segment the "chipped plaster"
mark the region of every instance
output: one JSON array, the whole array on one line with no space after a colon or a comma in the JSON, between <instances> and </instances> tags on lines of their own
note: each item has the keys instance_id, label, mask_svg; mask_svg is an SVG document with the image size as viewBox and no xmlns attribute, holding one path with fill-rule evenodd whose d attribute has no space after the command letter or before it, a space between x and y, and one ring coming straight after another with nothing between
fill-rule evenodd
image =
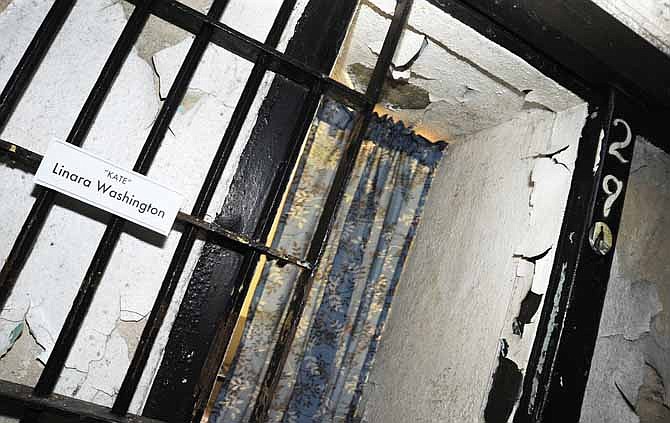
<instances>
[{"instance_id":1,"label":"chipped plaster","mask_svg":"<svg viewBox=\"0 0 670 423\"><path fill-rule=\"evenodd\" d=\"M102 233L107 216L89 207L59 196L0 318L0 350L8 352L0 361L0 374L10 380L33 385L45 362ZM55 391L108 406L113 401L169 262L180 235L176 230L164 239L130 224L120 239ZM1 137L42 153L51 139L64 139L130 12L115 0L77 3ZM179 190L188 199L184 209L190 210L252 65L213 45L208 48L149 173L150 178ZM130 168L147 135L193 37L171 38L165 23L148 24L121 71L83 147L121 165ZM6 81L52 2L45 0L15 0L0 16L0 32L12 35L11 43L0 44L0 83ZM0 165L0 178L18 189L1 191L0 211L8 216L0 231L0 255L5 258L32 202L32 178L18 169ZM186 268L130 410L139 411L150 386L180 300L203 242L199 239L187 263ZM280 2L236 0L230 4L225 18L238 24L243 16L258 15L243 31L263 39L275 17L269 12L276 11ZM219 210L245 143L237 143L208 213L210 219ZM245 142L255 121L255 115L273 77L268 72L239 139ZM286 44L307 1L299 1L279 47ZM71 69L79 70L75 79Z\"/></svg>"},{"instance_id":2,"label":"chipped plaster","mask_svg":"<svg viewBox=\"0 0 670 423\"><path fill-rule=\"evenodd\" d=\"M13 0L0 0L0 13L4 12L4 11Z\"/></svg>"},{"instance_id":3,"label":"chipped plaster","mask_svg":"<svg viewBox=\"0 0 670 423\"><path fill-rule=\"evenodd\" d=\"M492 127L511 119L526 109L533 108L556 111L561 111L582 103L580 99L543 75L527 63L480 35L475 31L426 1L415 2L393 63L395 67L387 80L386 92L382 100L385 111L432 139L447 139L451 141L458 137ZM395 2L384 0L363 0L360 5L346 42L333 73L334 77L360 91L364 90L369 78L361 77L361 69L372 69L381 48L385 32L389 25ZM417 108L416 101L410 94L427 92L430 102L425 107Z\"/></svg>"},{"instance_id":4,"label":"chipped plaster","mask_svg":"<svg viewBox=\"0 0 670 423\"><path fill-rule=\"evenodd\" d=\"M553 245L558 237L580 134L586 117L586 104L556 114L545 110L526 110L508 122L464 137L451 145L435 177L418 232L411 250L364 396L364 421L389 422L481 421L495 370L498 365L500 340L505 338L506 350L503 356L524 372L538 319L531 316L522 336L513 332L513 322L529 289L544 294L553 260Z\"/></svg>"}]
</instances>

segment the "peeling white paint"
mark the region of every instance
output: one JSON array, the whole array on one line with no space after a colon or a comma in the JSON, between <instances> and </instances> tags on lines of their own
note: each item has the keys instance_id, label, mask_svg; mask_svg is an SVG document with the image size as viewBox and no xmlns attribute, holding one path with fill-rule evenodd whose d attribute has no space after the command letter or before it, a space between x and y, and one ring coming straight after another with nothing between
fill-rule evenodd
<instances>
[{"instance_id":1,"label":"peeling white paint","mask_svg":"<svg viewBox=\"0 0 670 423\"><path fill-rule=\"evenodd\" d=\"M452 140L456 137L489 128L509 120L526 108L537 108L555 111L561 111L582 103L580 99L547 78L527 63L483 37L462 23L426 1L415 2L393 63L402 69L391 73L393 78L428 91L431 103L423 109L405 108L402 104L384 103L391 115L435 139ZM373 67L379 52L396 3L384 0L368 0L361 3L334 72L334 76L358 90L366 89L357 76L351 74L353 65L361 65L369 69ZM401 66L409 61L412 65L407 69ZM386 90L395 89L387 85Z\"/></svg>"},{"instance_id":2,"label":"peeling white paint","mask_svg":"<svg viewBox=\"0 0 670 423\"><path fill-rule=\"evenodd\" d=\"M598 145L595 157L594 165L593 170L593 174L595 175L599 168L601 160L601 156L602 150L605 134L603 129L601 129L599 135Z\"/></svg>"},{"instance_id":3,"label":"peeling white paint","mask_svg":"<svg viewBox=\"0 0 670 423\"><path fill-rule=\"evenodd\" d=\"M5 356L5 355L13 346L18 339L23 333L25 326L25 321L14 322L2 319L4 320L0 320L0 358Z\"/></svg>"},{"instance_id":4,"label":"peeling white paint","mask_svg":"<svg viewBox=\"0 0 670 423\"><path fill-rule=\"evenodd\" d=\"M408 31L404 31L400 40L392 61L392 74L395 79L409 79L411 73L411 69L412 62L416 61L428 45L428 41L426 36ZM378 57L381 51L383 44L383 40L376 39L373 43L369 45L370 50ZM407 68L407 71L398 71L397 68Z\"/></svg>"},{"instance_id":5,"label":"peeling white paint","mask_svg":"<svg viewBox=\"0 0 670 423\"><path fill-rule=\"evenodd\" d=\"M125 23L125 17L120 6L108 3L78 2L34 78L31 85L2 135L6 139L42 153L52 138L64 139L100 69ZM94 243L101 233L102 225L95 220L78 214L69 202L59 200L46 223L41 237L2 314L3 318L16 318L15 314L22 314L37 345L37 358L44 362L47 358L83 273L83 267L90 259ZM0 208L7 216L0 240L0 252L5 258L32 202L32 178L20 171L2 166L0 172L1 176L17 189L0 193L2 197ZM153 118L152 111L143 114L141 108L132 114L120 107L112 119L98 119L98 132L92 131L89 146L99 148L102 142L114 145L116 136L133 139L134 128L145 127ZM84 328L79 336L92 338L89 349L73 351L67 363L68 368L88 370L89 363L102 358L107 335L113 327L114 313L107 315L93 314L95 331ZM118 85L142 84L142 61L131 55L122 74L117 81ZM40 10L52 4L47 1L27 1L17 0L12 4L19 8ZM24 19L30 19L31 13L10 18L7 27L22 27ZM21 54L21 46L3 44L0 48L8 55ZM1 365L39 366L36 361L13 361L8 358ZM142 106L142 85L132 89L138 93L133 104ZM107 103L128 106L127 98L121 103L112 94ZM112 153L122 156L129 151L117 147ZM143 75L148 75L149 87L153 85L150 69ZM2 73L11 72L13 68L2 65ZM66 374L71 371L67 369L61 382L73 379ZM90 251L85 252L76 250L88 244ZM71 69L78 69L77 77L73 79ZM148 103L157 104L151 94ZM118 125L115 117L126 125ZM63 228L68 228L64 235Z\"/></svg>"},{"instance_id":6,"label":"peeling white paint","mask_svg":"<svg viewBox=\"0 0 670 423\"><path fill-rule=\"evenodd\" d=\"M132 353L127 347L137 341L126 337L139 333L152 306L180 234L174 230L165 240L131 224L121 236L55 391L104 405L111 404L118 390ZM42 362L46 361L104 228L105 214L60 197L51 212L0 318L0 350L8 350L15 341L16 328L25 318L31 337L23 329L20 344L33 342L34 356ZM78 2L1 137L42 153L51 138L65 139L70 128L126 20L123 7L113 0ZM191 208L215 150L221 139L252 65L213 45L208 49L163 142L148 176L161 183L179 190L188 198L184 211ZM166 95L193 37L188 35L185 40L156 53L155 70L133 50L129 56L86 140L84 147L123 166L131 167L161 106L159 95ZM0 16L0 30L16 35L16 43L1 43L0 48L0 78L7 78L34 31L51 2L46 0L16 0ZM0 211L7 216L0 230L0 255L6 256L32 202L32 178L19 170L0 165L0 177L18 189L1 191ZM140 411L160 360L170 327L203 242L198 241L190 257L132 404L131 411ZM264 37L269 29L280 1L236 1L229 4L224 21L239 24L244 16L254 15L254 24L243 29L250 35ZM245 143L238 142L207 215L211 218L219 211ZM0 363L0 370L9 365L29 374L40 374L38 361L16 356L10 352ZM268 72L239 139L246 141L273 76ZM306 3L300 0L279 46L284 48ZM136 322L136 329L119 331L122 322ZM154 76L160 76L161 93L157 92ZM140 37L160 37L161 33L143 33Z\"/></svg>"},{"instance_id":7,"label":"peeling white paint","mask_svg":"<svg viewBox=\"0 0 670 423\"><path fill-rule=\"evenodd\" d=\"M546 286L548 273L542 266L552 267L553 255L549 254L533 263L515 255L530 257L544 252L556 242L560 229L580 133L586 118L586 104L558 114L538 109L525 111L509 122L465 137L452 144L435 177L420 226L407 263L364 396L365 400L365 421L374 422L482 421L493 372L497 364L499 339L504 337L509 343L508 356L524 371L534 337L537 320L526 326L523 337L513 334L512 319L518 315L520 303L532 287ZM543 157L566 146L570 147L552 158ZM443 119L458 118L445 113ZM554 163L554 157L566 165Z\"/></svg>"}]
</instances>

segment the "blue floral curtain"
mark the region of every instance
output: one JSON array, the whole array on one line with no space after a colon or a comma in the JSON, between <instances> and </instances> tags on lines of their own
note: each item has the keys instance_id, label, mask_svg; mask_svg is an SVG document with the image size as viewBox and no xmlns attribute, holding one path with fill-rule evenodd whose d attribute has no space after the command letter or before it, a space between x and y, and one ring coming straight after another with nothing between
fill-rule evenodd
<instances>
[{"instance_id":1,"label":"blue floral curtain","mask_svg":"<svg viewBox=\"0 0 670 423\"><path fill-rule=\"evenodd\" d=\"M305 423L347 422L354 417L406 257L417 226L434 171L446 144L429 142L390 118L375 116L363 144L313 285L270 412L269 422ZM298 272L291 266L279 267L270 263L265 266L256 289L235 360L230 367L210 418L211 423L244 423L248 422L275 343ZM328 101L322 104L307 141L272 245L298 255L304 255L323 208L327 193L353 122L353 112L334 102Z\"/></svg>"}]
</instances>

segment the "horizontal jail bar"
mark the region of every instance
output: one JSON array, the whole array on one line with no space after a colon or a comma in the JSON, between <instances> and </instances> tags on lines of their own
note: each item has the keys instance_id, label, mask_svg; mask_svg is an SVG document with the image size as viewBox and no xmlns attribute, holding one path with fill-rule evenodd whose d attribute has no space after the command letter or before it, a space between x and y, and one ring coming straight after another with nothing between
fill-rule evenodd
<instances>
[{"instance_id":1,"label":"horizontal jail bar","mask_svg":"<svg viewBox=\"0 0 670 423\"><path fill-rule=\"evenodd\" d=\"M162 421L135 415L119 416L111 413L111 408L57 394L52 394L46 397L34 396L31 387L7 381L0 380L0 414L20 418L28 409L37 412L48 412L73 418L73 421L82 422L109 423L163 423Z\"/></svg>"},{"instance_id":2,"label":"horizontal jail bar","mask_svg":"<svg viewBox=\"0 0 670 423\"><path fill-rule=\"evenodd\" d=\"M289 263L310 271L313 266L307 261L297 257L267 246L244 235L225 229L199 218L183 212L179 212L176 220L182 223L197 227L212 235L221 237L237 246L250 249L280 262ZM43 156L39 154L4 140L0 140L0 157L5 158L8 162L29 172L34 174L39 166Z\"/></svg>"},{"instance_id":3,"label":"horizontal jail bar","mask_svg":"<svg viewBox=\"0 0 670 423\"><path fill-rule=\"evenodd\" d=\"M250 239L244 235L222 228L216 227L215 225L180 211L177 216L177 220L181 222L193 225L215 235L218 235L241 246L247 247L256 252L282 262L289 263L310 271L313 267L309 262L289 254L287 254L258 242Z\"/></svg>"},{"instance_id":4,"label":"horizontal jail bar","mask_svg":"<svg viewBox=\"0 0 670 423\"><path fill-rule=\"evenodd\" d=\"M214 384L215 373L219 370L231 328L234 324L248 285L247 272L250 254L232 257L211 244L193 274L171 331L165 354L145 407L145 413L151 417L169 419L175 415L184 420L198 418ZM307 118L309 127L317 106L306 108L305 88L312 90L321 83L299 85L285 77L274 78L261 107L265 119L257 120L225 201L217 221L234 223L234 229L253 238L269 242L260 229L264 220L275 218L267 213L267 206L277 194L286 192L285 187L273 188L275 179L287 168L295 168L290 154L295 144L304 145L304 135L296 137L293 130ZM299 58L300 65L328 75L354 12L356 0L341 0L336 2L310 1L306 4L299 23L286 46L285 55L292 58ZM180 351L183 345L193 345L193 355L189 361L180 359ZM211 290L215 292L230 292L230 295L206 295ZM205 263L215 264L216 270L204 270ZM270 56L260 56L258 60L267 61ZM171 383L176 379L186 383ZM191 416L183 415L193 409Z\"/></svg>"},{"instance_id":5,"label":"horizontal jail bar","mask_svg":"<svg viewBox=\"0 0 670 423\"><path fill-rule=\"evenodd\" d=\"M7 161L14 166L22 168L34 174L37 170L42 160L43 156L30 150L4 140L0 140L0 157L4 157L6 161Z\"/></svg>"},{"instance_id":6,"label":"horizontal jail bar","mask_svg":"<svg viewBox=\"0 0 670 423\"><path fill-rule=\"evenodd\" d=\"M211 42L251 62L257 62L261 56L265 56L265 65L267 69L283 76L297 83L304 85L311 85L319 80L324 90L323 94L347 106L360 111L368 108L374 105L367 96L350 88L345 85L286 55L211 18L175 0L156 2L151 12L160 18L193 34L197 34L203 25L209 25L213 27ZM126 0L137 6L142 0Z\"/></svg>"}]
</instances>

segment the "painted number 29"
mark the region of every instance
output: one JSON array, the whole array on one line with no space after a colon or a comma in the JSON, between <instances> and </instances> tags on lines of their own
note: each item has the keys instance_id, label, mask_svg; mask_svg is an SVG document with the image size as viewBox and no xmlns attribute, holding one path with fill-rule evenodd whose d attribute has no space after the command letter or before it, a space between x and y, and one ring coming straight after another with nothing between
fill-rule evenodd
<instances>
[{"instance_id":1,"label":"painted number 29","mask_svg":"<svg viewBox=\"0 0 670 423\"><path fill-rule=\"evenodd\" d=\"M607 175L603 180L603 190L608 196L605 201L604 205L603 214L605 218L609 217L610 212L612 207L614 203L620 195L623 187L623 183L613 175ZM612 185L614 185L614 189L612 191Z\"/></svg>"},{"instance_id":2,"label":"painted number 29","mask_svg":"<svg viewBox=\"0 0 670 423\"><path fill-rule=\"evenodd\" d=\"M624 149L629 146L632 140L632 132L630 127L627 122L621 119L615 119L613 122L614 126L617 126L621 124L625 126L626 132L626 137L624 141L620 142L615 142L610 145L608 152L611 155L617 158L622 164L628 163L628 160L624 158L621 154L619 150Z\"/></svg>"},{"instance_id":3,"label":"painted number 29","mask_svg":"<svg viewBox=\"0 0 670 423\"><path fill-rule=\"evenodd\" d=\"M623 186L623 182L614 176L612 175L606 175L603 180L602 187L604 191L608 196L605 201L603 209L603 214L606 219L609 215L612 207L622 192ZM612 143L608 149L608 153L618 159L621 163L625 164L630 161L622 156L620 150L624 149L629 146L632 140L632 132L628 123L621 119L615 119L613 122L614 126L623 125L626 130L626 136L624 141Z\"/></svg>"}]
</instances>

